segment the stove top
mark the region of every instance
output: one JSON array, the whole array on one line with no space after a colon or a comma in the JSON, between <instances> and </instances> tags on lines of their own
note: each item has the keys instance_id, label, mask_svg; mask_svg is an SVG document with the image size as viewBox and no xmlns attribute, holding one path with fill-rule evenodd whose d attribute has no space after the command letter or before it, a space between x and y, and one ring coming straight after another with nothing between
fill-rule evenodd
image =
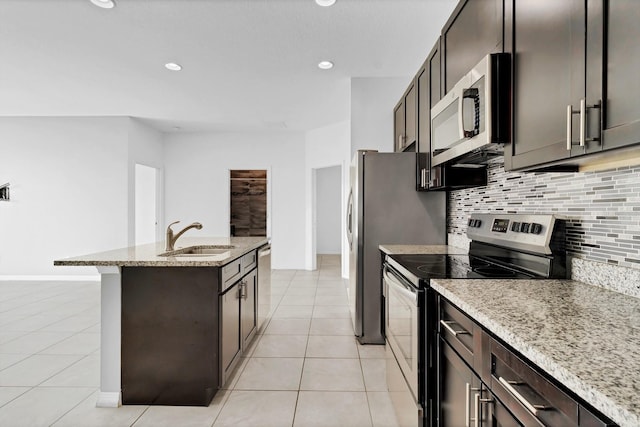
<instances>
[{"instance_id":1,"label":"stove top","mask_svg":"<svg viewBox=\"0 0 640 427\"><path fill-rule=\"evenodd\" d=\"M393 260L417 278L427 282L429 279L446 278L456 279L459 278L511 278L518 279L535 277L534 276L513 270L500 265L491 263L476 256L470 255L430 254L417 255L396 254L388 256Z\"/></svg>"},{"instance_id":2,"label":"stove top","mask_svg":"<svg viewBox=\"0 0 640 427\"><path fill-rule=\"evenodd\" d=\"M428 285L430 279L445 278L457 279L472 278L520 279L541 278L566 278L565 220L554 215L536 214L517 214L499 213L493 214L473 213L468 220L467 235L471 240L468 254L463 255L451 254L394 254L387 257L391 266L417 286Z\"/></svg>"}]
</instances>

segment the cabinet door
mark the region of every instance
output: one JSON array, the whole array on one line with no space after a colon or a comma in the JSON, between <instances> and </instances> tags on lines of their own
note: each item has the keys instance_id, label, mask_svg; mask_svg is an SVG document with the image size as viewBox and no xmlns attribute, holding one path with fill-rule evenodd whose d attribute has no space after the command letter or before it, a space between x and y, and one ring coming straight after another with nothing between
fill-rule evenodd
<instances>
[{"instance_id":1,"label":"cabinet door","mask_svg":"<svg viewBox=\"0 0 640 427\"><path fill-rule=\"evenodd\" d=\"M506 408L492 393L486 392L489 396L489 401L487 405L488 409L487 421L487 425L493 427L521 427L523 426Z\"/></svg>"},{"instance_id":2,"label":"cabinet door","mask_svg":"<svg viewBox=\"0 0 640 427\"><path fill-rule=\"evenodd\" d=\"M441 98L443 89L442 85L441 72L441 40L439 37L428 58L428 63L430 83L430 108L434 107Z\"/></svg>"},{"instance_id":3,"label":"cabinet door","mask_svg":"<svg viewBox=\"0 0 640 427\"><path fill-rule=\"evenodd\" d=\"M444 90L444 95L487 54L497 52L502 52L503 16L502 0L466 0L459 3L442 31L442 47Z\"/></svg>"},{"instance_id":4,"label":"cabinet door","mask_svg":"<svg viewBox=\"0 0 640 427\"><path fill-rule=\"evenodd\" d=\"M406 93L404 98L405 112L405 131L404 144L403 148L405 149L416 142L417 126L417 101L415 83L412 82Z\"/></svg>"},{"instance_id":5,"label":"cabinet door","mask_svg":"<svg viewBox=\"0 0 640 427\"><path fill-rule=\"evenodd\" d=\"M404 95L394 109L394 152L401 152L404 147L403 140L404 142L405 111L405 108Z\"/></svg>"},{"instance_id":6,"label":"cabinet door","mask_svg":"<svg viewBox=\"0 0 640 427\"><path fill-rule=\"evenodd\" d=\"M415 87L415 82L412 80L409 86L404 93L401 99L394 109L394 151L399 152L404 151L412 144L416 142L417 128L417 97Z\"/></svg>"},{"instance_id":7,"label":"cabinet door","mask_svg":"<svg viewBox=\"0 0 640 427\"><path fill-rule=\"evenodd\" d=\"M439 384L439 411L440 427L452 427L469 426L475 419L474 409L475 395L480 393L481 388L480 381L468 365L462 359L444 340L440 339L439 344L438 380Z\"/></svg>"},{"instance_id":8,"label":"cabinet door","mask_svg":"<svg viewBox=\"0 0 640 427\"><path fill-rule=\"evenodd\" d=\"M580 102L585 96L585 34L586 11L584 0L506 0L505 5L505 50L511 51L513 59L513 144L505 150L505 170L519 169L557 161L584 153L584 148L578 146L568 149L568 120L571 124L574 144L578 142L579 128L579 115L567 115L568 106L575 110L579 109Z\"/></svg>"},{"instance_id":9,"label":"cabinet door","mask_svg":"<svg viewBox=\"0 0 640 427\"><path fill-rule=\"evenodd\" d=\"M602 144L599 140L587 142L587 152L596 152L602 149L607 150L640 143L640 86L638 82L638 71L640 67L640 25L640 2L636 0L618 0L614 1L596 0L588 0L587 45L587 106L598 104L602 101ZM588 127L587 138L599 137L600 110L590 108L587 119Z\"/></svg>"},{"instance_id":10,"label":"cabinet door","mask_svg":"<svg viewBox=\"0 0 640 427\"><path fill-rule=\"evenodd\" d=\"M231 369L236 356L240 355L241 349L240 322L240 303L239 299L240 295L239 287L240 281L238 281L223 294L221 296L220 307L221 311L220 322L222 366L221 369L223 374L222 384L226 381L228 371Z\"/></svg>"},{"instance_id":11,"label":"cabinet door","mask_svg":"<svg viewBox=\"0 0 640 427\"><path fill-rule=\"evenodd\" d=\"M417 133L416 150L419 154L417 157L417 190L427 190L430 176L430 143L431 137L430 133L431 109L437 102L440 98L440 77L439 38L417 75L415 81L417 97L417 112L418 116L417 121Z\"/></svg>"},{"instance_id":12,"label":"cabinet door","mask_svg":"<svg viewBox=\"0 0 640 427\"><path fill-rule=\"evenodd\" d=\"M417 127L418 131L417 140L416 151L422 153L428 153L430 150L430 110L431 106L430 93L430 76L427 62L426 61L419 71L416 77L416 89L418 97L417 106Z\"/></svg>"},{"instance_id":13,"label":"cabinet door","mask_svg":"<svg viewBox=\"0 0 640 427\"><path fill-rule=\"evenodd\" d=\"M257 301L256 297L257 293L257 275L255 269L242 279L241 298L241 329L243 349L247 348L251 341L255 333L257 325Z\"/></svg>"}]
</instances>

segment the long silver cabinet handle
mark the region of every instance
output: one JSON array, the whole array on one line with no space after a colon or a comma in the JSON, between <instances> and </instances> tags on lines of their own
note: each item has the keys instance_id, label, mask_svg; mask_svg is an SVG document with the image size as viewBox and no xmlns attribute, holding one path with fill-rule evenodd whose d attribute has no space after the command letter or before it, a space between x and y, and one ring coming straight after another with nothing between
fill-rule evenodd
<instances>
[{"instance_id":1,"label":"long silver cabinet handle","mask_svg":"<svg viewBox=\"0 0 640 427\"><path fill-rule=\"evenodd\" d=\"M246 289L246 283L247 282L243 281L239 284L240 288L240 298L245 299L247 298Z\"/></svg>"},{"instance_id":2,"label":"long silver cabinet handle","mask_svg":"<svg viewBox=\"0 0 640 427\"><path fill-rule=\"evenodd\" d=\"M476 393L474 397L475 418L475 422L474 427L479 427L480 423L481 416L480 409L480 394Z\"/></svg>"},{"instance_id":3,"label":"long silver cabinet handle","mask_svg":"<svg viewBox=\"0 0 640 427\"><path fill-rule=\"evenodd\" d=\"M475 427L479 427L481 425L482 419L482 404L487 403L492 403L495 401L491 398L486 399L482 399L480 394L476 394L475 397L475 417L476 415L475 422Z\"/></svg>"},{"instance_id":4,"label":"long silver cabinet handle","mask_svg":"<svg viewBox=\"0 0 640 427\"><path fill-rule=\"evenodd\" d=\"M470 397L471 385L468 383L466 383L466 390L465 411L465 427L470 427Z\"/></svg>"},{"instance_id":5,"label":"long silver cabinet handle","mask_svg":"<svg viewBox=\"0 0 640 427\"><path fill-rule=\"evenodd\" d=\"M522 383L507 380L502 377L498 377L500 382L516 399L532 413L536 416L538 415L538 411L551 409L550 407L542 405L536 405L532 404L517 391L511 384L520 384Z\"/></svg>"},{"instance_id":6,"label":"long silver cabinet handle","mask_svg":"<svg viewBox=\"0 0 640 427\"><path fill-rule=\"evenodd\" d=\"M572 105L568 105L567 108L567 119L566 117L567 124L566 147L569 152L572 148L573 143L572 141L573 137L572 132L572 118L574 114L580 114L580 127L581 129L580 134L582 139L584 136L584 114L581 113L581 110L574 110ZM581 146L584 146L584 144L581 139Z\"/></svg>"},{"instance_id":7,"label":"long silver cabinet handle","mask_svg":"<svg viewBox=\"0 0 640 427\"><path fill-rule=\"evenodd\" d=\"M572 121L573 109L571 105L567 105L567 114L566 121L567 125L566 146L567 150L569 151L571 150L572 142Z\"/></svg>"},{"instance_id":8,"label":"long silver cabinet handle","mask_svg":"<svg viewBox=\"0 0 640 427\"><path fill-rule=\"evenodd\" d=\"M579 143L580 147L584 147L585 143L586 135L585 137L586 129L586 99L584 98L580 100L580 126Z\"/></svg>"},{"instance_id":9,"label":"long silver cabinet handle","mask_svg":"<svg viewBox=\"0 0 640 427\"><path fill-rule=\"evenodd\" d=\"M455 330L449 325L452 323L456 323L451 321L440 320L441 325L446 329L453 335L455 336L463 334L470 334L470 332L465 330Z\"/></svg>"},{"instance_id":10,"label":"long silver cabinet handle","mask_svg":"<svg viewBox=\"0 0 640 427\"><path fill-rule=\"evenodd\" d=\"M470 418L470 407L471 391L479 391L482 389L480 388L471 387L471 383L466 383L466 390L465 411L466 409L465 416L465 427L471 427L470 425L470 421L472 420L476 420L477 418L476 419L472 418ZM477 412L477 404L476 402L476 407L475 412ZM476 398L480 397L478 396L480 395L476 394Z\"/></svg>"}]
</instances>

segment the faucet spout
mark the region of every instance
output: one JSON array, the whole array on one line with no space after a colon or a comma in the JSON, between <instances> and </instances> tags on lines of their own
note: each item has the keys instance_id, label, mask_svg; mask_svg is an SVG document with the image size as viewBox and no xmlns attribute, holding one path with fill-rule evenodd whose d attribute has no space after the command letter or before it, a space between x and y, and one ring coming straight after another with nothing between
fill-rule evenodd
<instances>
[{"instance_id":1,"label":"faucet spout","mask_svg":"<svg viewBox=\"0 0 640 427\"><path fill-rule=\"evenodd\" d=\"M174 250L174 246L178 238L187 231L192 228L201 229L203 227L201 223L197 222L192 223L175 234L171 228L171 226L180 222L181 221L176 221L168 225L166 232L166 243L165 250L170 251Z\"/></svg>"}]
</instances>

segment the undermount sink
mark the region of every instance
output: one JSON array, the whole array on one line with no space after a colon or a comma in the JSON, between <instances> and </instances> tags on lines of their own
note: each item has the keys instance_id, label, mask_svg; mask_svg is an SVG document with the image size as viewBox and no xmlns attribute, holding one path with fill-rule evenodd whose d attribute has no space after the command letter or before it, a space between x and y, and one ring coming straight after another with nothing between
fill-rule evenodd
<instances>
[{"instance_id":1,"label":"undermount sink","mask_svg":"<svg viewBox=\"0 0 640 427\"><path fill-rule=\"evenodd\" d=\"M232 245L203 245L201 246L194 246L178 249L173 251L165 252L158 255L161 256L189 257L192 257L196 256L200 257L226 254L230 250L236 247Z\"/></svg>"}]
</instances>

